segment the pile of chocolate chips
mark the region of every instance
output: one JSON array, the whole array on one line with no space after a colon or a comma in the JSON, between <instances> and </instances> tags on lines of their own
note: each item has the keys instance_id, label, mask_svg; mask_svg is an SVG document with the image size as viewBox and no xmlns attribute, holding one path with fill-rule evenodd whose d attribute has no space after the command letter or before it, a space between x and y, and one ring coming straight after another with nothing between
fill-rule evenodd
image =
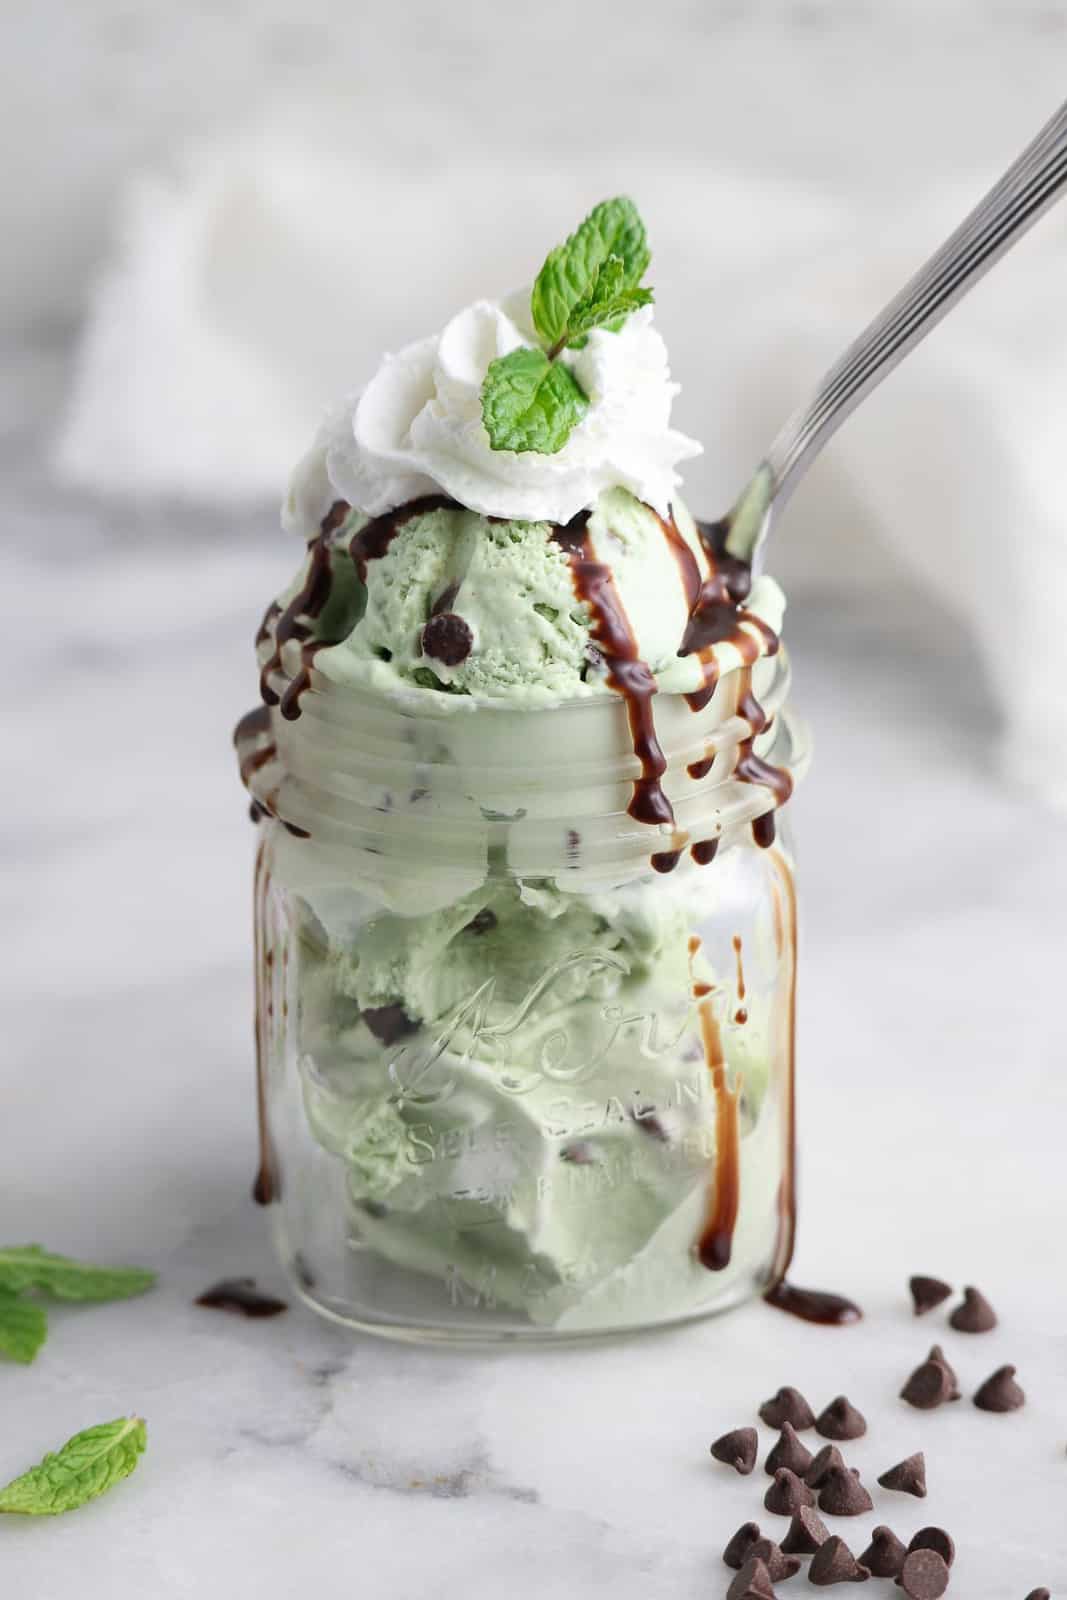
<instances>
[{"instance_id":1,"label":"pile of chocolate chips","mask_svg":"<svg viewBox=\"0 0 1067 1600\"><path fill-rule=\"evenodd\" d=\"M723 1551L723 1561L737 1573L727 1592L727 1600L774 1600L774 1585L795 1576L809 1556L808 1581L817 1587L878 1578L894 1579L909 1600L939 1600L948 1588L956 1549L950 1533L934 1525L921 1529L906 1546L887 1525L875 1526L867 1548L857 1557L843 1538L828 1529L821 1514L835 1518L861 1515L873 1509L873 1501L857 1470L847 1465L838 1446L867 1433L866 1418L844 1395L837 1396L817 1415L797 1388L785 1386L759 1407L759 1419L779 1434L763 1463L772 1481L763 1498L764 1508L774 1516L789 1517L788 1530L779 1542L763 1532L757 1522L746 1522L732 1535ZM917 1409L926 1410L961 1397L958 1379L938 1344L905 1382L900 1397ZM757 1428L743 1425L721 1436L711 1446L711 1456L743 1475L752 1474L760 1452ZM978 1408L1001 1413L1020 1408L1026 1399L1011 1366L1001 1366L972 1395ZM926 1498L926 1457L920 1449L882 1472L876 1482L887 1491ZM998 1322L991 1305L977 1289L969 1286L948 1320L954 1331L969 1333L989 1332ZM916 1275L909 1284L916 1316L929 1312L954 1294L950 1285L934 1278ZM812 1453L800 1436L811 1428L830 1442ZM1025 1600L1050 1600L1047 1589L1034 1589Z\"/></svg>"}]
</instances>

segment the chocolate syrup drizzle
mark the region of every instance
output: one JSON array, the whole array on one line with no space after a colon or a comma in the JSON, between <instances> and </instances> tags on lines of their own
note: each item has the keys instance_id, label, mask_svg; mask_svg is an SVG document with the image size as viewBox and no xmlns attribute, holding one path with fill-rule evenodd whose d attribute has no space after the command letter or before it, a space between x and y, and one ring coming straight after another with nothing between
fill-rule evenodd
<instances>
[{"instance_id":1,"label":"chocolate syrup drizzle","mask_svg":"<svg viewBox=\"0 0 1067 1600\"><path fill-rule=\"evenodd\" d=\"M280 1194L277 1160L270 1131L267 1109L267 1084L268 1026L273 1014L272 986L274 953L266 948L266 912L270 881L270 870L267 856L268 840L262 840L257 851L254 878L254 1020L257 1114L259 1137L259 1163L252 1189L253 1199L260 1205L270 1205Z\"/></svg>"},{"instance_id":2,"label":"chocolate syrup drizzle","mask_svg":"<svg viewBox=\"0 0 1067 1600\"><path fill-rule=\"evenodd\" d=\"M333 535L344 526L351 509L347 501L339 500L332 505L310 545L308 570L301 588L284 609L275 602L269 607L255 639L258 646L271 639L273 648L260 673L260 695L267 706L279 706L282 716L291 721L300 716L300 701L311 685L311 669L315 654L339 640L315 636L315 624L321 617L334 593L336 549ZM366 523L352 538L348 551L361 584L366 582L368 562L383 557L400 528L415 516L458 504L444 494L419 497ZM293 640L300 644L300 667L280 695L270 682L273 675L283 669L283 647Z\"/></svg>"},{"instance_id":3,"label":"chocolate syrup drizzle","mask_svg":"<svg viewBox=\"0 0 1067 1600\"><path fill-rule=\"evenodd\" d=\"M788 1055L785 1154L785 1166L778 1196L779 1231L771 1274L772 1284L763 1297L768 1304L811 1323L827 1326L843 1326L862 1319L862 1311L854 1302L836 1293L800 1287L789 1283L786 1276L795 1248L797 1213L796 1172L796 1118L795 1017L797 958L797 921L795 887L790 867L783 856L776 852L775 910L776 940L780 959L787 956L790 964L786 1029Z\"/></svg>"},{"instance_id":4,"label":"chocolate syrup drizzle","mask_svg":"<svg viewBox=\"0 0 1067 1600\"><path fill-rule=\"evenodd\" d=\"M716 1109L715 1126L715 1157L711 1192L705 1224L697 1243L697 1256L703 1266L711 1271L721 1271L729 1265L732 1253L733 1236L740 1205L740 1137L739 1114L740 1084L729 1087L719 1025L712 1008L712 997L700 1000L699 1014L705 1054L710 1073Z\"/></svg>"},{"instance_id":5,"label":"chocolate syrup drizzle","mask_svg":"<svg viewBox=\"0 0 1067 1600\"><path fill-rule=\"evenodd\" d=\"M674 824L674 811L659 781L668 766L656 734L651 702L658 688L650 669L638 654L637 642L614 583L611 567L598 561L587 529L590 513L586 510L553 531L552 537L568 555L576 597L588 605L592 616L592 636L603 656L609 685L620 693L625 701L634 752L641 766L641 776L636 780L628 813L637 820L652 824Z\"/></svg>"}]
</instances>

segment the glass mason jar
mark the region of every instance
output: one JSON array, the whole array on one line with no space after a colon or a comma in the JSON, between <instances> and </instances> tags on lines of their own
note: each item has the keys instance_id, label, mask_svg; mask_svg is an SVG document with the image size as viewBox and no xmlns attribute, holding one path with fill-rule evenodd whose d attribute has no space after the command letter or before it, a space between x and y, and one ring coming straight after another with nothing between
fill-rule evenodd
<instances>
[{"instance_id":1,"label":"glass mason jar","mask_svg":"<svg viewBox=\"0 0 1067 1600\"><path fill-rule=\"evenodd\" d=\"M784 650L722 671L706 705L659 694L655 721L674 826L650 827L629 814L640 773L626 707L617 695L531 710L422 692L394 701L316 677L294 720L262 708L240 724L237 750L262 828L254 877L261 1158L256 1197L272 1206L277 1247L297 1291L322 1313L371 1332L439 1341L568 1338L660 1325L725 1309L777 1282L787 1267L793 1236L793 1043L796 921L791 846L774 813L806 758L802 731L785 704L790 673Z\"/></svg>"}]
</instances>

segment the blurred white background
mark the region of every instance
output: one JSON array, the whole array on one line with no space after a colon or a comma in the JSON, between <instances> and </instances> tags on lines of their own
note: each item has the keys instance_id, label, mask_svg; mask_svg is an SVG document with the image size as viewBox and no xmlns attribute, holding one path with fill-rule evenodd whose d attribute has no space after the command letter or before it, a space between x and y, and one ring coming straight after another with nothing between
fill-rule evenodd
<instances>
[{"instance_id":1,"label":"blurred white background","mask_svg":"<svg viewBox=\"0 0 1067 1600\"><path fill-rule=\"evenodd\" d=\"M210 1345L181 1318L211 1270L271 1270L247 1190L253 1163L248 904L252 842L228 733L255 696L252 636L263 607L299 559L276 525L286 473L327 400L360 382L379 352L428 331L466 300L520 283L593 201L620 188L633 192L650 224L658 312L683 389L674 420L708 447L686 481L697 514L721 512L787 410L1052 112L1067 82L1067 0L475 0L449 6L400 0L39 0L2 8L0 343L6 786L0 835L6 1036L0 1200L5 1232L74 1251L159 1263L165 1283L145 1347L127 1347L128 1311L101 1326L31 1378L3 1371L5 1432L19 1468L65 1436L75 1398L104 1415L151 1401L161 1463L130 1528L124 1595L204 1592L194 1554L217 1500L215 1418L243 1463L250 1412L269 1391L279 1418L308 1405L287 1346ZM799 1272L875 1302L916 1269L977 1282L1044 1333L1062 1335L1064 1060L1062 986L1067 774L1067 507L1061 479L1067 412L1067 217L1054 212L841 433L789 509L770 563L787 582L798 702L816 728L817 766L796 802L805 908L800 1051L805 1174ZM582 1513L615 1530L581 1593L706 1594L706 1533L590 1490ZM557 1471L571 1444L545 1419L538 1596L569 1595L573 1561L550 1551L593 1548ZM334 1594L355 1490L347 1483L311 1554L280 1543L233 1593L287 1594L314 1571ZM244 1503L249 1530L300 1516L291 1456L261 1450ZM454 1567L471 1596L524 1589L510 1562L512 1522L493 1505L478 1529L488 1565ZM419 1520L380 1523L369 1501L360 1558L419 1573ZM1020 1581L994 1536L961 1582L975 1600L1057 1582L1045 1568ZM59 1593L46 1547L20 1531L4 1559L23 1594ZM1050 1497L1024 1502L1021 1476L1015 1526L1067 1564ZM410 1401L465 1438L427 1357L411 1367ZM343 1364L350 1345L296 1323L291 1346ZM1063 1346L1035 1337L1026 1359L1052 1383ZM684 1414L688 1368L678 1354L678 1393L656 1403L662 1419ZM114 1554L114 1520L98 1522L100 1563ZM178 1327L198 1354L159 1356ZM60 1546L79 1571L93 1532ZM166 1462L188 1470L178 1506Z\"/></svg>"}]
</instances>

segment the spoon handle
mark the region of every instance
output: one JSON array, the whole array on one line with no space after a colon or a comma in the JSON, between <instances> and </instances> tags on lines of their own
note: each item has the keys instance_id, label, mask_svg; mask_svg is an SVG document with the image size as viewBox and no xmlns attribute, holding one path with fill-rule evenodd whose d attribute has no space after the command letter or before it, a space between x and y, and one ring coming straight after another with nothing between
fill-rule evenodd
<instances>
[{"instance_id":1,"label":"spoon handle","mask_svg":"<svg viewBox=\"0 0 1067 1600\"><path fill-rule=\"evenodd\" d=\"M795 413L777 436L757 474L762 486L760 500L768 508L780 509L805 470L852 411L925 336L1058 197L1067 180L1067 106L1066 102L962 223L858 337L824 377L810 403ZM767 531L769 516L758 529L746 520L758 546Z\"/></svg>"}]
</instances>

